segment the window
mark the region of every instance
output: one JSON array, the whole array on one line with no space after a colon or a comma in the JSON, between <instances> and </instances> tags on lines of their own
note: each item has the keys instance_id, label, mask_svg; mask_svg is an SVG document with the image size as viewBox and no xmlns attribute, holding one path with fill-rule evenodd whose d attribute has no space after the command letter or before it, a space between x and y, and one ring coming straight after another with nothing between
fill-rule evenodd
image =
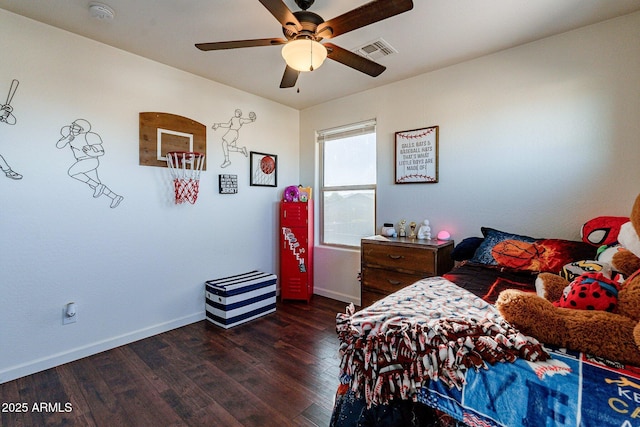
<instances>
[{"instance_id":1,"label":"window","mask_svg":"<svg viewBox=\"0 0 640 427\"><path fill-rule=\"evenodd\" d=\"M322 244L359 247L361 238L375 234L376 164L376 145L375 120L331 129L318 132L317 138L321 146L321 183L320 206L321 214L320 236Z\"/></svg>"}]
</instances>

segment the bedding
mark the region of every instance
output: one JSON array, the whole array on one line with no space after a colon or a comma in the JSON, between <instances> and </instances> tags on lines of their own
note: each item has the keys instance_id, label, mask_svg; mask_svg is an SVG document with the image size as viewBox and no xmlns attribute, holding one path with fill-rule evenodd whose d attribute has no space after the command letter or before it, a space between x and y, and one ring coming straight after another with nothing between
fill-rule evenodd
<instances>
[{"instance_id":1,"label":"bedding","mask_svg":"<svg viewBox=\"0 0 640 427\"><path fill-rule=\"evenodd\" d=\"M486 369L488 364L514 361L518 357L533 361L547 359L548 355L536 340L521 334L504 321L494 307L442 277L422 279L415 284L402 289L356 313L353 304L349 306L346 313L337 315L337 330L341 345L341 377L348 379L352 389L364 395L368 406L385 403L392 399L405 399L415 394L417 389L430 380L441 381L449 387L461 389L467 369Z\"/></svg>"},{"instance_id":2,"label":"bedding","mask_svg":"<svg viewBox=\"0 0 640 427\"><path fill-rule=\"evenodd\" d=\"M535 292L535 282L537 275L530 271L516 270L498 266L477 264L470 261L466 261L450 272L442 276L460 287L468 291L481 298L488 303L493 304L502 290L507 289L518 289L524 291Z\"/></svg>"},{"instance_id":3,"label":"bedding","mask_svg":"<svg viewBox=\"0 0 640 427\"><path fill-rule=\"evenodd\" d=\"M421 280L357 312L351 306L337 316L337 331L340 339L341 369L340 382L331 423L334 427L361 426L572 426L592 427L636 426L640 417L640 368L622 364L563 349L547 346L521 334L504 321L492 304L502 289L515 288L535 292L534 284L537 271L465 261L448 274Z\"/></svg>"},{"instance_id":4,"label":"bedding","mask_svg":"<svg viewBox=\"0 0 640 427\"><path fill-rule=\"evenodd\" d=\"M539 239L527 236L502 231L486 227L480 227L484 238L474 253L471 261L479 264L494 265L520 270L526 270L534 272L550 272L557 273L563 265L576 260L593 259L596 250L595 246L582 242L559 239Z\"/></svg>"},{"instance_id":5,"label":"bedding","mask_svg":"<svg viewBox=\"0 0 640 427\"><path fill-rule=\"evenodd\" d=\"M638 388L640 384L640 368L627 366L563 349L547 348L550 359L540 362L530 362L518 359L511 363L497 364L486 370L468 370L462 388L450 388L440 381L431 381L419 389L412 401L403 403L401 412L396 407L399 402L367 408L365 399L357 397L357 393L352 390L345 390L338 396L331 426L375 425L380 426L481 426L485 427L522 426L541 427L546 426L621 427L636 426L640 407L638 400ZM377 420L368 424L364 420ZM434 409L430 412L421 406Z\"/></svg>"},{"instance_id":6,"label":"bedding","mask_svg":"<svg viewBox=\"0 0 640 427\"><path fill-rule=\"evenodd\" d=\"M637 425L639 404L637 400L640 383L640 369L613 363L568 350L553 348L546 348L550 357L547 361L531 362L519 358L510 364L497 364L489 370L468 371L462 390L451 389L438 382L432 382L420 389L416 397L417 402L436 408L471 426L540 426L629 427Z\"/></svg>"}]
</instances>

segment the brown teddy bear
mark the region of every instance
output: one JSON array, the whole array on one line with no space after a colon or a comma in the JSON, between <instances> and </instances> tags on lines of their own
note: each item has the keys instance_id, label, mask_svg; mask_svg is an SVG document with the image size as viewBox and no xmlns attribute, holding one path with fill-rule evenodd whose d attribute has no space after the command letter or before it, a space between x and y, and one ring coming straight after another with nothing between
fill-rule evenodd
<instances>
[{"instance_id":1,"label":"brown teddy bear","mask_svg":"<svg viewBox=\"0 0 640 427\"><path fill-rule=\"evenodd\" d=\"M557 305L570 282L560 276L549 273L541 273L536 283L538 294L511 289L502 291L496 303L497 308L506 320L525 334L533 336L544 343L580 351L612 360L640 366L640 194L636 199L629 222L622 227L618 238L624 248L615 254L612 261L613 267L626 277L619 290L617 305L613 312L594 310L584 310L556 307L553 302Z\"/></svg>"}]
</instances>

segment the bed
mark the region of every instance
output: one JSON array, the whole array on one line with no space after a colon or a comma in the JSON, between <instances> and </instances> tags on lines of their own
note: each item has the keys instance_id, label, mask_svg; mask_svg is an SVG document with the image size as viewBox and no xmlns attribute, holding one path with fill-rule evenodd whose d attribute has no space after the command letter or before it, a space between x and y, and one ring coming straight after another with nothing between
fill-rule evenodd
<instances>
[{"instance_id":1,"label":"bed","mask_svg":"<svg viewBox=\"0 0 640 427\"><path fill-rule=\"evenodd\" d=\"M535 278L540 271L559 271L567 262L596 258L595 247L578 242L533 238L482 228L484 238L475 238L471 247L455 247L464 259L455 269L442 277L425 278L358 311L351 305L337 316L336 327L340 342L340 382L330 425L334 427L370 426L547 426L619 427L640 425L640 368L565 349L552 347L522 334L503 319L493 304L502 289L515 288L535 292ZM534 255L524 262L517 250L503 250L514 242L524 242L525 253Z\"/></svg>"}]
</instances>

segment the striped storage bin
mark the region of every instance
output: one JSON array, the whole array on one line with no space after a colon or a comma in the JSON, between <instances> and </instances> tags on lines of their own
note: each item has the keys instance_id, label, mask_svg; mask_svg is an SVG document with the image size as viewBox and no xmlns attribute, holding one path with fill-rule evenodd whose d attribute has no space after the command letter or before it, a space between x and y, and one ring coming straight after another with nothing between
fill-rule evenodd
<instances>
[{"instance_id":1,"label":"striped storage bin","mask_svg":"<svg viewBox=\"0 0 640 427\"><path fill-rule=\"evenodd\" d=\"M276 311L276 275L257 271L252 271L243 274L212 280L206 282L206 316L209 321L224 328L229 328Z\"/></svg>"}]
</instances>

